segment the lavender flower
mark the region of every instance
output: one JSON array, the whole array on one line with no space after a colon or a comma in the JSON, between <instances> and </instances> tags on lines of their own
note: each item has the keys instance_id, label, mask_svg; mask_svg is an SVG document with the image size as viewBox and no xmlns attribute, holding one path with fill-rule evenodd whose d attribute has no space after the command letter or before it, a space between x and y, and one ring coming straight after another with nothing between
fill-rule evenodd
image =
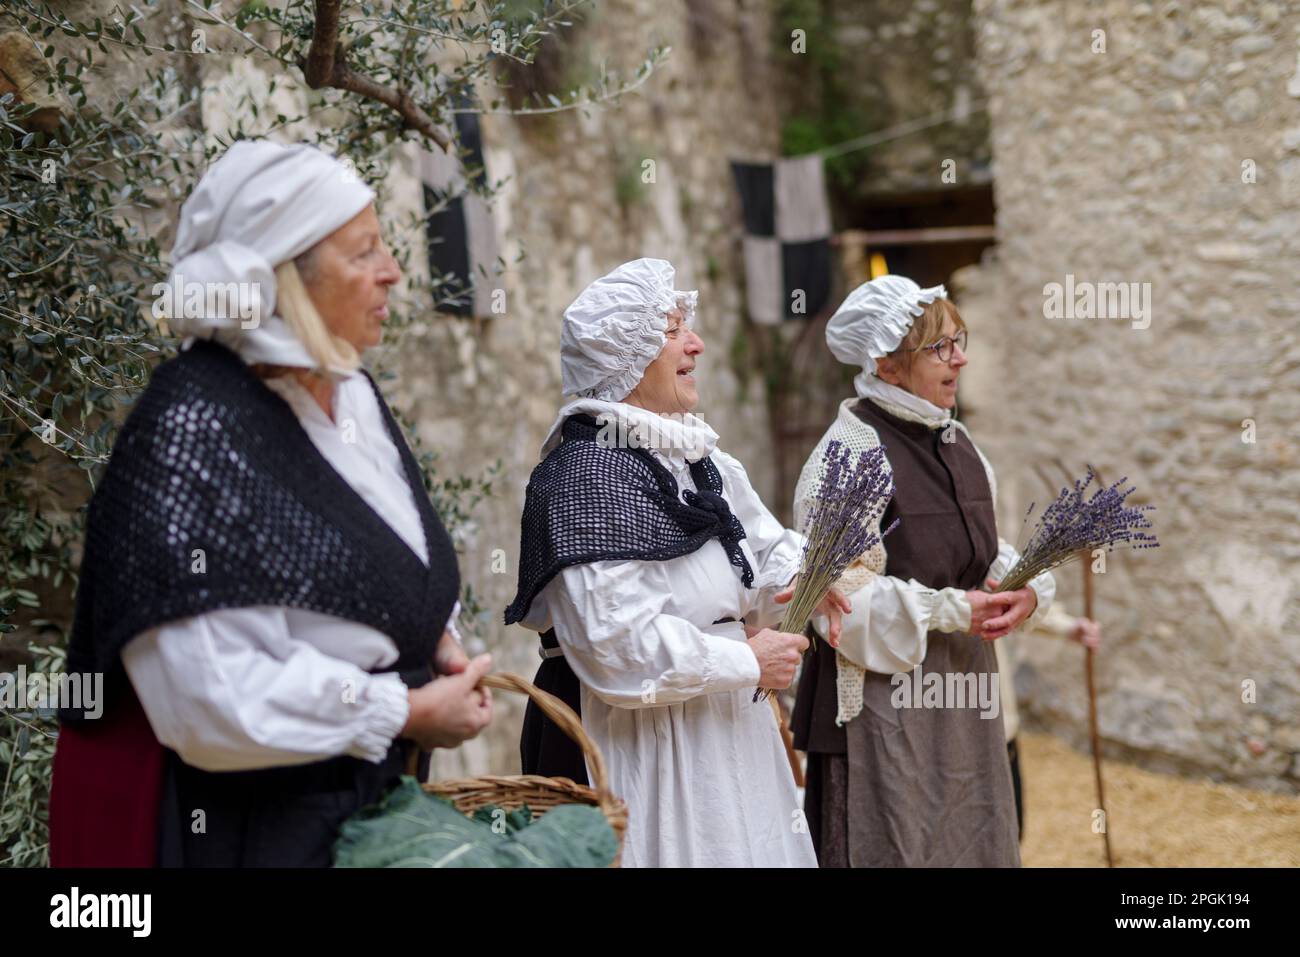
<instances>
[{"instance_id":1,"label":"lavender flower","mask_svg":"<svg viewBox=\"0 0 1300 957\"><path fill-rule=\"evenodd\" d=\"M898 524L897 518L885 531L877 531L879 519L893 494L894 488L891 473L885 469L885 446L877 446L859 453L855 463L849 449L833 439L827 445L824 455L826 471L804 524L805 541L798 580L780 627L781 631L799 633L804 631L815 610L849 565L876 544ZM753 700L767 699L771 690L758 689Z\"/></svg>"},{"instance_id":2,"label":"lavender flower","mask_svg":"<svg viewBox=\"0 0 1300 957\"><path fill-rule=\"evenodd\" d=\"M1098 486L1086 501L1083 495L1097 474L1089 467L1086 477L1063 489L1041 514L1017 562L1000 581L996 592L1014 591L1024 587L1037 575L1076 560L1098 548L1113 551L1118 544L1137 549L1156 548L1159 544L1155 536L1144 531L1153 527L1145 513L1155 510L1153 505L1129 506L1124 503L1136 486L1120 489L1127 480L1126 476L1109 487ZM1027 523L1035 507L1031 504L1025 519Z\"/></svg>"}]
</instances>

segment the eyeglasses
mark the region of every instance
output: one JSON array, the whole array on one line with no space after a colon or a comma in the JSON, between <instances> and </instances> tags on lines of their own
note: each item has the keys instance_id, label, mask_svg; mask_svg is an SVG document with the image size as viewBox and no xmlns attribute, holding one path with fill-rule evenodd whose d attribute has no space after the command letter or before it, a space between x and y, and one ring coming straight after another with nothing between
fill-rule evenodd
<instances>
[{"instance_id":1,"label":"eyeglasses","mask_svg":"<svg viewBox=\"0 0 1300 957\"><path fill-rule=\"evenodd\" d=\"M969 336L967 330L963 329L952 337L946 336L932 344L914 349L909 351L917 352L931 349L940 362L948 362L952 356L954 343L965 353Z\"/></svg>"}]
</instances>

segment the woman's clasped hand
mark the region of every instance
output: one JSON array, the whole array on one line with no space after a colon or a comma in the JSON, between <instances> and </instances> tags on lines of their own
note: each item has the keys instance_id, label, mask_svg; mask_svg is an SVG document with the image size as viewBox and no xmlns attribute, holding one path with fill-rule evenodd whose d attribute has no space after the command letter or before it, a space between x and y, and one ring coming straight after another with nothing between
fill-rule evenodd
<instances>
[{"instance_id":1,"label":"woman's clasped hand","mask_svg":"<svg viewBox=\"0 0 1300 957\"><path fill-rule=\"evenodd\" d=\"M971 618L970 633L985 640L994 640L1005 636L1026 620L1037 609L1037 597L1033 589L1026 587L1016 591L999 593L974 590L967 591L966 595L971 607ZM990 577L985 581L990 589L996 588L998 581Z\"/></svg>"}]
</instances>

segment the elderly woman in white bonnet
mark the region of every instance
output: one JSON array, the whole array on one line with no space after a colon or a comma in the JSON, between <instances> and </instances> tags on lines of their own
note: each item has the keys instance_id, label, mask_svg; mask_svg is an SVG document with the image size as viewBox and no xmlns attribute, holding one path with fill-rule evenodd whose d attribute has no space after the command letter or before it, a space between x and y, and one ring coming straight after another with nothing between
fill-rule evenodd
<instances>
[{"instance_id":1,"label":"elderly woman in white bonnet","mask_svg":"<svg viewBox=\"0 0 1300 957\"><path fill-rule=\"evenodd\" d=\"M881 517L882 528L900 518L897 529L852 565L838 585L852 599L854 612L844 617L838 651L811 657L800 680L794 716L795 745L808 752L806 808L821 866L1019 866L1016 811L999 705L998 673L993 641L1047 613L1056 587L1049 573L1017 592L990 594L981 588L1006 572L1019 556L997 533L994 472L954 413L960 372L966 364L967 326L941 286L925 288L902 276L884 276L855 288L828 323L827 342L839 361L862 367L855 381L857 396L842 402L837 418L809 458L796 489L795 519L807 514L818 488L825 445L835 439L854 451L883 444L896 489Z\"/></svg>"},{"instance_id":2,"label":"elderly woman in white bonnet","mask_svg":"<svg viewBox=\"0 0 1300 957\"><path fill-rule=\"evenodd\" d=\"M121 432L92 504L68 669L109 675L101 715L66 711L55 763L51 816L52 860L57 865L328 865L340 822L383 794L420 752L475 736L491 718L491 697L477 685L490 660L468 661L452 632L459 581L454 549L424 490L419 468L372 378L359 367L362 353L379 342L398 268L382 239L371 192L342 162L312 147L239 141L207 171L182 209L164 307L173 330L185 337L180 355L160 365Z\"/></svg>"},{"instance_id":3,"label":"elderly woman in white bonnet","mask_svg":"<svg viewBox=\"0 0 1300 957\"><path fill-rule=\"evenodd\" d=\"M630 806L624 866L816 866L786 752L769 705L753 701L756 687L787 688L807 638L774 630L800 561L802 540L775 520L753 489L740 462L717 448L718 434L692 412L698 402L696 375L704 344L693 328L698 294L674 290L674 268L666 261L641 258L590 284L566 311L560 341L564 393L578 397L560 410L529 483L522 525L519 590L505 617L541 634L543 663L536 682L573 705L608 763L612 789ZM524 772L588 780L582 754L536 709L529 708L521 743ZM835 594L822 606L838 622L843 597Z\"/></svg>"}]
</instances>

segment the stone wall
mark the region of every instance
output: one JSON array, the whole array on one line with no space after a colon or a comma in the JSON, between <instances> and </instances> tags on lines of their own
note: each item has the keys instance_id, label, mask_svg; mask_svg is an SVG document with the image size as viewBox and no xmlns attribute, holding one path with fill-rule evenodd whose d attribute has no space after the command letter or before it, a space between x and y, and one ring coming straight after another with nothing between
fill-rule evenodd
<instances>
[{"instance_id":1,"label":"stone wall","mask_svg":"<svg viewBox=\"0 0 1300 957\"><path fill-rule=\"evenodd\" d=\"M962 398L965 415L1001 477L1000 517L1011 529L1044 486L1033 470L1058 458L1077 473L1090 461L1111 482L1127 474L1144 500L1156 504L1159 550L1113 554L1095 586L1106 646L1098 658L1101 729L1110 755L1134 757L1158 769L1200 772L1279 790L1300 787L1300 490L1295 423L1300 412L1300 297L1295 280L1300 242L1300 6L1295 3L1024 3L978 0L974 7L982 82L990 94L999 245L983 264L960 274L958 302L973 328L971 364ZM1086 747L1086 702L1078 647L1031 636L1021 638L1017 686L1034 721ZM1150 284L1150 319L1044 317L1044 286L1078 281ZM1059 573L1061 601L1080 611L1080 570Z\"/></svg>"},{"instance_id":2,"label":"stone wall","mask_svg":"<svg viewBox=\"0 0 1300 957\"><path fill-rule=\"evenodd\" d=\"M856 190L867 193L944 188L938 175L945 160L951 160L963 184L986 183L990 175L988 116L981 110L985 95L977 72L970 0L852 0L830 4L830 33L826 39L840 50L844 90L868 126L861 131L864 136L905 124L914 131L866 148L861 154L864 164ZM937 122L944 113L954 114L954 121ZM870 224L846 222L845 226L869 228Z\"/></svg>"}]
</instances>

